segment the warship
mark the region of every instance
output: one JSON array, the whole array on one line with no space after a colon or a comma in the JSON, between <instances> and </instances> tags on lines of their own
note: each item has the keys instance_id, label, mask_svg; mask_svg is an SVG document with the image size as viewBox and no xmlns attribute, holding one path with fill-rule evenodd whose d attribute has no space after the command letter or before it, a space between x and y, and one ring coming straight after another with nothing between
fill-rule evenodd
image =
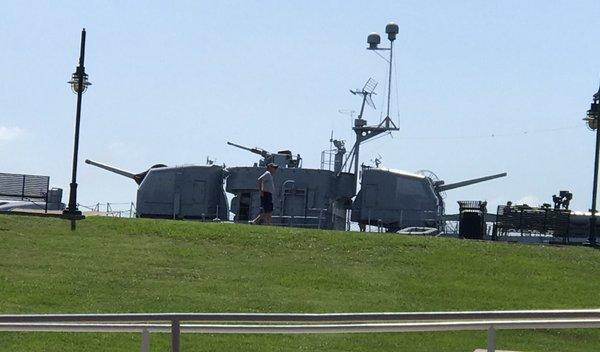
<instances>
[{"instance_id":1,"label":"warship","mask_svg":"<svg viewBox=\"0 0 600 352\"><path fill-rule=\"evenodd\" d=\"M229 220L229 212L233 213L233 221L244 222L254 218L260 211L260 193L256 186L256 180L266 169L267 163L274 163L280 166L274 177L276 190L274 197L273 224L278 225L342 230L349 229L352 221L357 223L363 228L368 224L378 226L392 232L413 226L440 228L443 224L444 206L441 192L505 176L505 173L445 185L430 175L421 175L392 169L363 167L359 171L360 149L362 144L376 136L400 130L390 117L390 96L392 80L393 45L399 31L398 26L392 22L385 29L390 47L379 47L382 38L376 32L367 36L368 51L388 51L387 114L377 125L369 125L364 117L366 105L375 108L372 98L378 83L370 77L361 89L350 90L350 93L361 98L359 115L354 120L352 129L355 135L355 140L348 154L343 140L329 139L336 149L330 150L333 167L325 168L323 162L320 169L303 168L301 156L285 149L274 153L257 147L252 148L230 142L226 144L260 156L259 160L250 166L223 167L214 165L193 165L169 167L159 164L142 173L136 174L90 160L85 161L90 164L132 179L139 185L137 196L137 216L144 217L187 219L210 219ZM229 208L225 191L233 195Z\"/></svg>"}]
</instances>

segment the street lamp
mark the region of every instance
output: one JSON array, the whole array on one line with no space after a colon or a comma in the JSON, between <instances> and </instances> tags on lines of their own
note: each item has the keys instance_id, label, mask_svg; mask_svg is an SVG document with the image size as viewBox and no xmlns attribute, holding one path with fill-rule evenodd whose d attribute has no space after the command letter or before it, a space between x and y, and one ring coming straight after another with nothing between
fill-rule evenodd
<instances>
[{"instance_id":1,"label":"street lamp","mask_svg":"<svg viewBox=\"0 0 600 352\"><path fill-rule=\"evenodd\" d=\"M70 185L69 202L67 207L63 212L63 218L71 220L71 229L75 230L75 220L83 219L82 213L78 210L77 203L77 185L76 181L77 171L77 162L79 142L79 135L82 97L83 94L91 84L88 80L88 76L85 72L84 64L85 50L85 44L86 32L84 27L81 34L81 39L79 63L69 82L73 91L77 96L76 119L74 141L74 148L72 170L72 179Z\"/></svg>"},{"instance_id":2,"label":"street lamp","mask_svg":"<svg viewBox=\"0 0 600 352\"><path fill-rule=\"evenodd\" d=\"M72 79L68 82L71 86L72 91L77 95L80 89L80 85L79 82L83 80L83 84L82 93L83 93L87 90L88 86L92 84L92 83L88 81L88 75L84 72L81 75L79 71L84 71L83 67L77 67L75 72L72 75ZM80 74L82 78L80 80Z\"/></svg>"},{"instance_id":3,"label":"street lamp","mask_svg":"<svg viewBox=\"0 0 600 352\"><path fill-rule=\"evenodd\" d=\"M594 162L594 176L593 183L592 204L590 221L589 244L593 246L596 245L596 204L597 196L599 156L600 148L600 130L598 127L598 122L600 118L600 86L599 89L593 96L593 101L590 108L587 112L587 116L583 120L587 122L589 128L596 131L595 157Z\"/></svg>"}]
</instances>

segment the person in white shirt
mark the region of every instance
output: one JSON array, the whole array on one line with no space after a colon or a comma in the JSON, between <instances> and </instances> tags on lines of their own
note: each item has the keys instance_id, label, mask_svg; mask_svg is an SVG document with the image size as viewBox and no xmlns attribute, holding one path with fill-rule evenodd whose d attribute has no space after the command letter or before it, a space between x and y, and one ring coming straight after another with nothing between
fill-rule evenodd
<instances>
[{"instance_id":1,"label":"person in white shirt","mask_svg":"<svg viewBox=\"0 0 600 352\"><path fill-rule=\"evenodd\" d=\"M267 170L257 179L257 187L260 192L261 206L261 212L255 219L249 222L251 224L258 224L262 223L268 225L272 223L273 201L273 195L275 192L275 188L273 178L273 174L277 171L278 165L270 162L267 166Z\"/></svg>"}]
</instances>

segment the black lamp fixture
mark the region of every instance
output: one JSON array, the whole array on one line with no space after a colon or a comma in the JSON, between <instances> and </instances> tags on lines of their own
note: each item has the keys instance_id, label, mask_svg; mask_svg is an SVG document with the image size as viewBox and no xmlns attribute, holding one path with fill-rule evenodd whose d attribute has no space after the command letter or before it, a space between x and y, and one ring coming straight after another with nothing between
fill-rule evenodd
<instances>
[{"instance_id":1,"label":"black lamp fixture","mask_svg":"<svg viewBox=\"0 0 600 352\"><path fill-rule=\"evenodd\" d=\"M594 172L592 200L590 223L589 237L588 241L590 245L595 246L596 244L596 207L597 195L599 158L600 150L600 130L598 127L600 116L600 88L593 96L593 101L584 119L590 129L596 131L595 157L594 162Z\"/></svg>"},{"instance_id":2,"label":"black lamp fixture","mask_svg":"<svg viewBox=\"0 0 600 352\"><path fill-rule=\"evenodd\" d=\"M75 221L84 218L81 212L78 208L77 201L77 185L76 181L77 173L77 164L79 141L79 136L82 95L92 83L88 81L88 76L85 72L84 64L85 52L85 46L86 32L84 27L81 34L81 39L79 63L74 73L73 73L70 81L68 81L73 91L77 96L76 119L74 141L74 148L72 170L72 179L70 185L69 202L67 207L63 212L63 218L71 220L71 229L75 231Z\"/></svg>"},{"instance_id":3,"label":"black lamp fixture","mask_svg":"<svg viewBox=\"0 0 600 352\"><path fill-rule=\"evenodd\" d=\"M78 94L78 93L80 89L80 83L79 85L80 80L83 82L82 93L86 92L88 87L88 86L92 85L92 83L88 81L88 75L84 72L84 68L84 67L81 66L76 68L76 73L75 71L72 75L72 79L68 82L71 86L73 93ZM83 71L82 74L78 71ZM82 77L81 79L78 77Z\"/></svg>"}]
</instances>

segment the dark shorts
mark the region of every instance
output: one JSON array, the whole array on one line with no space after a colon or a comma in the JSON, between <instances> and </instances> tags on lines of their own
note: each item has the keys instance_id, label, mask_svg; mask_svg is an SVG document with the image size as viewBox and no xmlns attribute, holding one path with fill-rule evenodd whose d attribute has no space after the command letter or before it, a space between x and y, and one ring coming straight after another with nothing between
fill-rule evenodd
<instances>
[{"instance_id":1,"label":"dark shorts","mask_svg":"<svg viewBox=\"0 0 600 352\"><path fill-rule=\"evenodd\" d=\"M273 210L273 205L272 194L265 191L264 195L261 195L261 209L263 213L271 213Z\"/></svg>"}]
</instances>

